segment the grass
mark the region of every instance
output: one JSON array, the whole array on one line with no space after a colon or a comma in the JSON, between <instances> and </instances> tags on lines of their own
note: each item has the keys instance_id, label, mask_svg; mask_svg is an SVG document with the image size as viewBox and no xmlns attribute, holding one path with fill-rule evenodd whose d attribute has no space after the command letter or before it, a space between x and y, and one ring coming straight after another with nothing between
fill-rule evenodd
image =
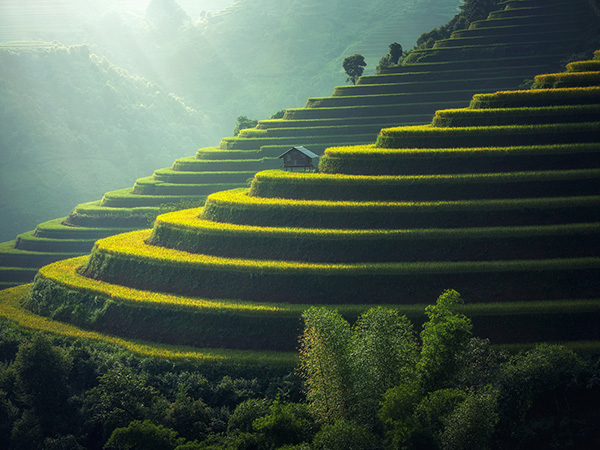
<instances>
[{"instance_id":1,"label":"grass","mask_svg":"<svg viewBox=\"0 0 600 450\"><path fill-rule=\"evenodd\" d=\"M596 104L600 103L600 87L577 87L573 88L536 89L524 90L504 91L488 94L478 94L474 95L469 108L494 108L552 106L556 106L588 104Z\"/></svg>"},{"instance_id":2,"label":"grass","mask_svg":"<svg viewBox=\"0 0 600 450\"><path fill-rule=\"evenodd\" d=\"M192 253L209 254L220 257L342 263L371 262L448 261L476 261L516 259L549 258L594 256L594 248L600 241L600 226L594 223L521 227L505 227L406 229L353 230L248 226L216 223L199 219L197 210L159 215L148 244L182 250Z\"/></svg>"},{"instance_id":3,"label":"grass","mask_svg":"<svg viewBox=\"0 0 600 450\"><path fill-rule=\"evenodd\" d=\"M345 126L371 124L376 124L390 122L394 122L399 123L405 121L405 115L398 115L396 116L385 116L334 118L322 119L286 120L279 119L273 120L263 120L259 122L257 127L260 129L290 128L322 126Z\"/></svg>"},{"instance_id":4,"label":"grass","mask_svg":"<svg viewBox=\"0 0 600 450\"><path fill-rule=\"evenodd\" d=\"M22 283L31 281L34 277L38 269L34 267L12 267L0 266L0 281L5 282L18 283Z\"/></svg>"},{"instance_id":5,"label":"grass","mask_svg":"<svg viewBox=\"0 0 600 450\"><path fill-rule=\"evenodd\" d=\"M524 125L448 127L434 127L430 125L407 127L395 127L381 130L376 143L377 147L393 148L422 147L464 147L469 145L474 146L506 146L551 144L564 143L562 144L576 143L597 142L600 122L587 122L585 123L569 123Z\"/></svg>"},{"instance_id":6,"label":"grass","mask_svg":"<svg viewBox=\"0 0 600 450\"><path fill-rule=\"evenodd\" d=\"M81 227L66 226L63 222L68 218L58 218L37 225L34 235L41 238L64 239L93 239L95 240L115 234L124 232L133 231L133 228L123 228Z\"/></svg>"},{"instance_id":7,"label":"grass","mask_svg":"<svg viewBox=\"0 0 600 450\"><path fill-rule=\"evenodd\" d=\"M300 120L330 118L357 117L366 117L386 115L414 115L433 114L440 105L445 105L445 107L457 107L464 106L469 101L466 98L452 101L444 100L424 102L404 102L387 105L370 105L362 106L358 105L350 106L307 108L294 108L286 110L286 115L291 120Z\"/></svg>"},{"instance_id":8,"label":"grass","mask_svg":"<svg viewBox=\"0 0 600 450\"><path fill-rule=\"evenodd\" d=\"M439 92L441 89L447 91L464 89L465 86L476 87L479 89L498 89L499 86L504 86L517 85L522 80L522 76L512 74L501 76L479 78L470 74L461 79L452 80L450 79L440 79L429 81L424 81L415 77L415 81L410 81L398 83L368 84L364 84L336 87L332 97L346 96L390 94L398 93Z\"/></svg>"},{"instance_id":9,"label":"grass","mask_svg":"<svg viewBox=\"0 0 600 450\"><path fill-rule=\"evenodd\" d=\"M68 239L63 237L61 238L48 238L35 236L35 233L30 231L17 236L15 248L28 251L41 252L52 252L56 251L66 253L70 253L74 252L81 253L86 253L90 251L96 238L90 238L86 239L82 238L74 238ZM116 230L111 234L116 234Z\"/></svg>"},{"instance_id":10,"label":"grass","mask_svg":"<svg viewBox=\"0 0 600 450\"><path fill-rule=\"evenodd\" d=\"M180 185L190 186L209 183L226 185L226 183L239 182L244 182L255 174L255 171L215 171L193 172L180 172L169 169L163 169L155 172L153 176L136 180L136 185L146 185L150 186L154 185L168 188Z\"/></svg>"},{"instance_id":11,"label":"grass","mask_svg":"<svg viewBox=\"0 0 600 450\"><path fill-rule=\"evenodd\" d=\"M63 252L45 252L27 251L14 248L15 241L8 241L6 242L0 243L0 266L11 267L28 267L37 268L55 261L59 259L71 258L79 255L79 252L75 253Z\"/></svg>"},{"instance_id":12,"label":"grass","mask_svg":"<svg viewBox=\"0 0 600 450\"><path fill-rule=\"evenodd\" d=\"M600 61L596 60L589 60L587 61L579 61L568 63L566 67L567 72L581 72L600 71Z\"/></svg>"},{"instance_id":13,"label":"grass","mask_svg":"<svg viewBox=\"0 0 600 450\"><path fill-rule=\"evenodd\" d=\"M166 248L147 245L146 241L150 235L150 230L142 230L106 238L96 243L92 258L99 253L116 256L125 259L145 260L181 268L204 268L208 270L245 271L268 271L272 273L285 273L291 271L299 271L303 273L324 274L341 274L364 275L391 274L444 273L500 271L528 271L551 270L557 268L587 269L600 267L600 258L582 258L547 260L499 261L446 263L430 262L409 263L335 264L305 263L301 262L260 260L215 257L210 255L196 254Z\"/></svg>"},{"instance_id":14,"label":"grass","mask_svg":"<svg viewBox=\"0 0 600 450\"><path fill-rule=\"evenodd\" d=\"M72 214L87 216L96 216L101 217L105 216L112 217L122 217L124 218L133 215L139 215L144 216L152 213L156 211L156 207L145 207L123 208L113 208L105 206L101 206L101 201L95 201L77 205ZM70 219L70 215L68 219Z\"/></svg>"},{"instance_id":15,"label":"grass","mask_svg":"<svg viewBox=\"0 0 600 450\"><path fill-rule=\"evenodd\" d=\"M388 94L364 95L353 95L330 97L309 98L306 107L309 109L313 108L355 106L365 106L369 105L378 106L382 106L400 103L428 103L433 102L439 104L440 101L464 101L475 92L478 88L457 90L444 90L444 86L440 86L440 90L427 92L415 92Z\"/></svg>"},{"instance_id":16,"label":"grass","mask_svg":"<svg viewBox=\"0 0 600 450\"><path fill-rule=\"evenodd\" d=\"M555 41L564 38L569 38L573 36L573 32L562 28L556 31L523 29L522 27L518 27L515 31L519 33L511 34L503 33L494 28L484 28L485 32L474 35L469 35L461 37L454 35L449 39L437 40L433 48L435 49L474 45L492 45L500 43L517 43L526 42L529 40L538 40L543 39L549 42ZM506 27L501 27L502 32Z\"/></svg>"},{"instance_id":17,"label":"grass","mask_svg":"<svg viewBox=\"0 0 600 450\"><path fill-rule=\"evenodd\" d=\"M347 228L426 228L432 223L445 228L496 225L545 225L564 221L566 216L570 216L570 221L577 222L595 220L597 206L600 201L599 196L583 196L518 199L494 199L427 201L360 201L292 200L254 197L248 196L245 190L233 190L213 194L208 198L203 211L203 218L220 222L264 226L288 226L330 228L339 228L341 223Z\"/></svg>"},{"instance_id":18,"label":"grass","mask_svg":"<svg viewBox=\"0 0 600 450\"><path fill-rule=\"evenodd\" d=\"M319 171L323 173L338 173L364 175L435 174L484 173L492 171L527 171L581 169L599 166L600 143L584 144L539 145L504 147L497 146L483 147L431 148L406 148L386 149L378 148L373 145L329 148L319 161Z\"/></svg>"},{"instance_id":19,"label":"grass","mask_svg":"<svg viewBox=\"0 0 600 450\"><path fill-rule=\"evenodd\" d=\"M432 81L443 82L451 80L456 80L469 79L473 82L482 79L493 78L497 78L501 76L509 76L515 73L528 73L539 70L539 65L532 65L530 61L521 66L499 68L495 67L489 68L482 64L480 68L473 67L469 69L436 70L383 74L362 76L356 86L375 84L402 83L418 81Z\"/></svg>"},{"instance_id":20,"label":"grass","mask_svg":"<svg viewBox=\"0 0 600 450\"><path fill-rule=\"evenodd\" d=\"M244 138L231 137L227 138L223 138L221 142L221 149L228 150L246 150L257 149L263 146L272 145L282 145L287 146L298 145L298 143L290 140L297 138L285 137L249 138ZM364 135L360 134L354 135L307 136L303 136L301 140L303 145L310 144L321 144L329 142L344 142L365 143L372 142L376 136L376 132L372 134Z\"/></svg>"},{"instance_id":21,"label":"grass","mask_svg":"<svg viewBox=\"0 0 600 450\"><path fill-rule=\"evenodd\" d=\"M552 170L509 172L391 176L389 175L375 176L288 173L280 171L271 171L259 172L253 180L250 191L250 196L306 200L364 201L419 200L446 200L496 198L543 197L592 194L599 193L597 181L600 177L600 169L586 169L582 170Z\"/></svg>"},{"instance_id":22,"label":"grass","mask_svg":"<svg viewBox=\"0 0 600 450\"><path fill-rule=\"evenodd\" d=\"M178 296L149 291L144 291L107 283L82 276L78 273L77 269L85 264L90 256L84 256L57 262L44 267L39 272L39 276L60 284L69 289L105 297L110 300L134 304L144 304L148 306L191 311L208 311L214 313L234 312L245 315L262 314L267 311L276 312L284 314L292 312L297 313L308 306L295 305L292 309L290 305L257 303L222 300L215 300Z\"/></svg>"},{"instance_id":23,"label":"grass","mask_svg":"<svg viewBox=\"0 0 600 450\"><path fill-rule=\"evenodd\" d=\"M140 195L132 193L132 188L121 189L123 190L112 191L104 194L100 204L102 207L117 208L133 208L159 206L165 204L186 201L203 201L206 197L207 193L202 194L174 195Z\"/></svg>"},{"instance_id":24,"label":"grass","mask_svg":"<svg viewBox=\"0 0 600 450\"><path fill-rule=\"evenodd\" d=\"M546 124L562 122L566 123L592 121L597 121L600 116L600 105L569 105L567 106L533 107L473 109L468 108L441 110L436 111L432 124L435 127L458 127L473 126Z\"/></svg>"},{"instance_id":25,"label":"grass","mask_svg":"<svg viewBox=\"0 0 600 450\"><path fill-rule=\"evenodd\" d=\"M252 226L215 222L201 219L201 208L178 211L164 214L159 216L155 224L155 229L164 226L211 234L240 235L250 240L263 235L270 235L282 238L312 239L321 240L333 239L345 241L351 241L357 239L378 240L391 238L403 240L422 239L447 239L516 237L530 238L541 235L559 236L566 234L587 234L600 232L600 223L569 224L548 226L502 227L459 228L401 229L369 229L365 230L349 229L332 229Z\"/></svg>"},{"instance_id":26,"label":"grass","mask_svg":"<svg viewBox=\"0 0 600 450\"><path fill-rule=\"evenodd\" d=\"M241 172L232 172L223 174L223 182L210 182L210 180L217 180L219 176L208 176L204 183L170 183L157 180L151 178L136 181L133 190L133 195L152 196L152 197L163 196L169 196L184 197L180 200L187 201L197 201L199 195L204 197L216 191L229 189L246 186L246 181L253 176L255 172ZM166 202L160 201L159 205Z\"/></svg>"},{"instance_id":27,"label":"grass","mask_svg":"<svg viewBox=\"0 0 600 450\"><path fill-rule=\"evenodd\" d=\"M549 74L539 75L534 78L535 86L538 88L554 88L577 87L597 86L600 85L600 69L596 71L580 72L568 72Z\"/></svg>"},{"instance_id":28,"label":"grass","mask_svg":"<svg viewBox=\"0 0 600 450\"><path fill-rule=\"evenodd\" d=\"M371 133L376 135L380 128L389 124L398 123L390 120L385 120L380 123L370 124L339 125L327 126L323 126L317 125L309 127L280 128L252 129L242 130L239 135L240 138L280 137L299 138L321 136L351 135L355 134L364 135Z\"/></svg>"},{"instance_id":29,"label":"grass","mask_svg":"<svg viewBox=\"0 0 600 450\"><path fill-rule=\"evenodd\" d=\"M33 292L33 296L46 295L51 303L62 296L73 299L73 293L77 292L77 305L83 306L89 299L106 316L95 322L95 326L103 328L107 323L119 333L131 333L131 328L142 327L137 332L144 335L158 333L157 338L166 339L173 332L189 329L190 336L197 331L207 342L214 338L211 334L221 332L234 324L247 332L245 340L264 339L274 341L285 341L285 348L293 349L297 335L300 331L300 314L309 304L270 303L254 305L250 303L222 300L217 301L194 298L185 298L152 292L146 292L87 279L77 274L76 269L81 259L56 264L56 278L53 278L52 268L45 268L46 273L37 280ZM563 339L564 331L573 332L573 327L578 327L576 333L588 338L594 335L595 328L589 324L594 323L600 311L600 303L597 299L577 300L529 301L484 304L478 303L466 304L460 308L463 312L473 318L476 333L495 337L494 342L509 342L516 337L521 340L536 338L542 333L542 339ZM424 306L419 304L393 305L384 304L383 306L395 308L418 323L422 323ZM351 305L328 305L328 307L337 309L350 320L354 320L360 313L372 305L359 304ZM223 320L227 321L212 330L197 330L194 324L205 323L219 323ZM72 293L61 293L59 289L44 289L45 280L51 280L54 285L59 284ZM59 301L61 307L55 313L67 319L68 302ZM255 337L257 321L268 327ZM142 323L132 321L141 314L147 319ZM37 309L45 307L37 300L32 306ZM154 329L170 325L172 329ZM152 331L143 329L152 326ZM555 325L565 323L563 327ZM523 326L528 332L523 333Z\"/></svg>"},{"instance_id":30,"label":"grass","mask_svg":"<svg viewBox=\"0 0 600 450\"><path fill-rule=\"evenodd\" d=\"M410 158L470 157L480 154L495 156L505 156L511 154L527 155L532 154L571 154L580 152L593 153L600 151L600 144L596 143L589 144L543 145L501 147L502 146L486 147L438 148L434 149L404 148L379 148L373 144L369 145L336 147L327 148L324 157L341 158L379 159L384 158Z\"/></svg>"},{"instance_id":31,"label":"grass","mask_svg":"<svg viewBox=\"0 0 600 450\"><path fill-rule=\"evenodd\" d=\"M19 303L31 286L26 285L0 292L0 315L22 327L75 339L83 339L105 343L118 346L138 356L175 360L187 360L210 363L222 364L269 365L293 367L296 363L297 354L290 352L246 351L222 349L199 348L152 343L139 340L131 340L87 330L68 324L56 321L36 315L20 307Z\"/></svg>"}]
</instances>

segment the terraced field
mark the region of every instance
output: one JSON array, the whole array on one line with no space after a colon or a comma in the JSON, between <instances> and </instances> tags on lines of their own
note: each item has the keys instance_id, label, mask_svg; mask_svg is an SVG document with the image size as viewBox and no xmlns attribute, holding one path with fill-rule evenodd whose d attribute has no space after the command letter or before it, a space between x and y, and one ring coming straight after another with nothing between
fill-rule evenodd
<instances>
[{"instance_id":1,"label":"terraced field","mask_svg":"<svg viewBox=\"0 0 600 450\"><path fill-rule=\"evenodd\" d=\"M524 79L555 68L559 59L575 50L584 32L597 26L588 2L581 0L555 0L540 3L536 0L505 1L503 11L491 14L488 20L475 23L467 30L456 32L451 39L439 42L434 49L416 52L411 63L387 70L385 74L362 77L356 86L337 87L331 97L308 99L306 107L287 110L283 119L261 121L256 128L242 131L239 136L224 138L219 146L199 149L196 155L176 160L170 168L159 169L151 176L137 180L134 187L106 193L102 200L77 206L69 217L52 221L53 235L46 234L47 224L40 224L35 231L22 234L13 241L0 245L0 287L8 287L32 280L35 268L70 255L87 253L95 240L133 228L144 228L162 210L161 205L201 205L209 194L222 190L247 186L247 182L257 171L279 168L280 162L276 157L293 145L304 145L314 152L321 153L328 147L373 143L381 128L429 123L435 110L467 106L473 94L516 88ZM598 113L593 94L587 108L569 109L567 99L540 118L538 104L528 99L527 108L519 110L521 123L533 124L541 120L549 126L557 126L567 115L584 121ZM512 120L497 107L494 111L477 110L476 123L501 124ZM453 112L440 111L434 120L437 125L471 123L472 119ZM538 82L555 86L557 81L546 78ZM586 86L596 83L593 77L585 80ZM562 132L556 127L556 132L549 142ZM531 142L536 142L537 136L531 136ZM580 78L573 83L584 83ZM419 143L425 135L419 135ZM577 97L574 102L584 101Z\"/></svg>"},{"instance_id":2,"label":"terraced field","mask_svg":"<svg viewBox=\"0 0 600 450\"><path fill-rule=\"evenodd\" d=\"M328 148L316 173L294 173L272 170L257 173L250 188L238 188L209 195L204 207L179 211L159 216L152 230L135 231L98 240L91 255L50 264L40 271L29 293L20 292L22 309L14 305L16 293L2 297L10 307L4 315L26 323L52 318L55 323L128 341L134 338L163 345L236 350L243 354L279 355L266 364L282 363L296 345L301 311L311 305L328 305L351 320L370 305L387 305L398 309L418 323L423 320L423 308L447 288L459 290L466 302L464 310L472 318L476 335L491 338L495 344L520 345L539 341L566 342L574 347L597 348L600 336L597 324L600 317L600 115L591 111L600 104L600 86L590 86L586 81L596 67L595 60L567 65L567 72L536 77L540 88L475 95L467 108L438 111L432 125L382 128L376 144ZM532 108L537 121L529 124Z\"/></svg>"}]
</instances>

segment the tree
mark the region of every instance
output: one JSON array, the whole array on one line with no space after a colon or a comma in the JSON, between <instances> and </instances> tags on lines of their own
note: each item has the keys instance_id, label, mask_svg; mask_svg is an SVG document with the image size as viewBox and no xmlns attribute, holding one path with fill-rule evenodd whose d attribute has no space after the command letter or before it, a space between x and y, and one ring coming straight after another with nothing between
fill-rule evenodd
<instances>
[{"instance_id":1,"label":"tree","mask_svg":"<svg viewBox=\"0 0 600 450\"><path fill-rule=\"evenodd\" d=\"M500 448L520 449L525 448L559 448L563 449L596 448L600 438L600 432L597 426L600 415L597 405L600 398L600 385L598 381L598 367L595 368L595 374L589 373L582 361L574 352L564 347L554 345L542 344L524 353L516 355L499 370L495 384L499 392L498 401L499 421L496 433L504 445Z\"/></svg>"},{"instance_id":2,"label":"tree","mask_svg":"<svg viewBox=\"0 0 600 450\"><path fill-rule=\"evenodd\" d=\"M258 123L259 122L255 119L250 119L246 116L242 115L243 116L238 116L236 119L236 124L233 133L234 136L238 136L241 130L251 128L255 128Z\"/></svg>"},{"instance_id":3,"label":"tree","mask_svg":"<svg viewBox=\"0 0 600 450\"><path fill-rule=\"evenodd\" d=\"M422 345L421 356L417 368L418 375L424 392L429 392L446 387L451 387L458 374L460 367L461 357L467 349L471 335L472 325L470 319L463 314L457 312L457 306L463 303L459 293L453 290L446 290L438 299L435 305L426 306L425 312L429 319L424 325L421 333Z\"/></svg>"},{"instance_id":4,"label":"tree","mask_svg":"<svg viewBox=\"0 0 600 450\"><path fill-rule=\"evenodd\" d=\"M47 431L55 427L60 427L64 422L63 415L67 413L67 404L68 390L67 383L69 373L72 367L72 359L68 353L61 348L53 346L49 339L40 334L36 334L31 342L22 344L19 348L13 367L16 376L17 388L26 404L32 407L43 429Z\"/></svg>"},{"instance_id":5,"label":"tree","mask_svg":"<svg viewBox=\"0 0 600 450\"><path fill-rule=\"evenodd\" d=\"M354 326L351 347L351 359L353 371L353 385L355 409L354 415L362 425L372 428L377 420L377 413L382 397L387 390L399 384L409 381L413 374L415 365L418 359L418 348L412 324L406 317L401 315L395 310L379 307L372 308L359 317Z\"/></svg>"},{"instance_id":6,"label":"tree","mask_svg":"<svg viewBox=\"0 0 600 450\"><path fill-rule=\"evenodd\" d=\"M155 425L148 420L142 421L137 420L132 422L126 427L118 428L113 431L104 448L108 450L172 450L179 445L184 443L185 439L179 438L177 432L168 428L159 425Z\"/></svg>"},{"instance_id":7,"label":"tree","mask_svg":"<svg viewBox=\"0 0 600 450\"><path fill-rule=\"evenodd\" d=\"M445 421L445 426L441 436L441 447L445 450L469 450L475 448L479 450L486 450L491 448L491 441L498 420L497 405L497 392L491 386L487 387L479 392L472 391L468 393L466 399L455 408Z\"/></svg>"},{"instance_id":8,"label":"tree","mask_svg":"<svg viewBox=\"0 0 600 450\"><path fill-rule=\"evenodd\" d=\"M253 429L260 434L260 440L265 448L279 448L285 445L293 445L310 441L313 437L316 431L314 418L310 413L308 406L302 403L283 403L276 399L269 408L269 414L254 420L253 425Z\"/></svg>"},{"instance_id":9,"label":"tree","mask_svg":"<svg viewBox=\"0 0 600 450\"><path fill-rule=\"evenodd\" d=\"M233 431L250 432L253 430L252 426L254 421L269 414L270 401L267 398L259 399L252 398L244 401L236 406L228 421L228 433Z\"/></svg>"},{"instance_id":10,"label":"tree","mask_svg":"<svg viewBox=\"0 0 600 450\"><path fill-rule=\"evenodd\" d=\"M111 369L99 379L99 384L87 392L85 403L94 417L103 427L108 436L116 427L123 427L135 420L145 419L149 414L151 407L159 397L158 391L152 386L148 385L146 373L135 373L130 367L122 366Z\"/></svg>"},{"instance_id":11,"label":"tree","mask_svg":"<svg viewBox=\"0 0 600 450\"><path fill-rule=\"evenodd\" d=\"M305 330L301 340L301 364L307 387L307 398L315 415L323 423L332 423L339 419L352 420L368 429L376 428L378 421L377 412L384 393L393 386L410 381L418 358L418 350L412 324L395 310L373 307L358 318L353 328L334 310L312 308L304 313Z\"/></svg>"},{"instance_id":12,"label":"tree","mask_svg":"<svg viewBox=\"0 0 600 450\"><path fill-rule=\"evenodd\" d=\"M312 448L316 450L380 450L380 440L377 436L355 423L341 419L332 424L326 425L315 435L313 442Z\"/></svg>"},{"instance_id":13,"label":"tree","mask_svg":"<svg viewBox=\"0 0 600 450\"><path fill-rule=\"evenodd\" d=\"M302 314L305 324L304 332L300 340L300 367L305 380L307 389L306 396L312 411L319 422L326 423L331 423L336 420L349 417L351 405L350 393L351 383L351 371L349 357L349 347L351 332L349 324L337 312L323 308L312 307Z\"/></svg>"},{"instance_id":14,"label":"tree","mask_svg":"<svg viewBox=\"0 0 600 450\"><path fill-rule=\"evenodd\" d=\"M395 65L398 64L399 60L403 53L403 49L401 45L396 42L389 44L389 48L390 62Z\"/></svg>"},{"instance_id":15,"label":"tree","mask_svg":"<svg viewBox=\"0 0 600 450\"><path fill-rule=\"evenodd\" d=\"M364 68L367 64L366 63L363 56L359 54L356 54L345 58L343 62L343 67L348 77L346 81L351 81L354 86L358 78L363 74Z\"/></svg>"},{"instance_id":16,"label":"tree","mask_svg":"<svg viewBox=\"0 0 600 450\"><path fill-rule=\"evenodd\" d=\"M281 119L284 117L286 110L284 109L278 111L271 116L270 119Z\"/></svg>"}]
</instances>

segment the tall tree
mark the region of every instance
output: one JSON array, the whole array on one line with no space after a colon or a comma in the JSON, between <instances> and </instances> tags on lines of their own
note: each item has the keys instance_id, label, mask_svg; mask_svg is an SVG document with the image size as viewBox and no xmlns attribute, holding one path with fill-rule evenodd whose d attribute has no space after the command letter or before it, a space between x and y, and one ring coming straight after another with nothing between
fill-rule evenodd
<instances>
[{"instance_id":1,"label":"tall tree","mask_svg":"<svg viewBox=\"0 0 600 450\"><path fill-rule=\"evenodd\" d=\"M446 290L438 299L435 305L428 305L425 310L428 320L424 325L421 333L422 345L421 355L417 369L424 392L429 392L451 386L458 373L460 366L461 357L467 349L471 335L472 325L470 319L457 311L457 307L463 302L458 292L451 290Z\"/></svg>"},{"instance_id":2,"label":"tall tree","mask_svg":"<svg viewBox=\"0 0 600 450\"><path fill-rule=\"evenodd\" d=\"M323 308L312 307L303 313L303 317L305 324L304 332L300 341L300 364L307 388L307 399L316 418L323 423L331 423L338 419L347 418L350 413L351 368L349 354L349 348L351 333L350 325L337 312Z\"/></svg>"},{"instance_id":3,"label":"tall tree","mask_svg":"<svg viewBox=\"0 0 600 450\"><path fill-rule=\"evenodd\" d=\"M355 323L351 349L351 361L353 368L353 387L355 398L355 415L364 426L373 427L377 419L377 413L382 397L387 390L399 384L409 381L414 374L414 368L418 358L418 348L412 324L406 317L401 315L395 310L378 307L366 311Z\"/></svg>"},{"instance_id":4,"label":"tall tree","mask_svg":"<svg viewBox=\"0 0 600 450\"><path fill-rule=\"evenodd\" d=\"M25 403L32 407L44 428L53 427L60 424L62 415L66 412L66 402L68 393L67 384L68 376L72 366L72 359L67 352L60 348L53 346L49 339L40 334L36 334L31 342L22 344L19 348L13 366L16 376L17 386Z\"/></svg>"},{"instance_id":5,"label":"tall tree","mask_svg":"<svg viewBox=\"0 0 600 450\"><path fill-rule=\"evenodd\" d=\"M363 56L359 54L356 54L345 58L343 62L343 67L348 77L346 81L351 81L354 86L357 80L362 74L366 65L367 65Z\"/></svg>"}]
</instances>

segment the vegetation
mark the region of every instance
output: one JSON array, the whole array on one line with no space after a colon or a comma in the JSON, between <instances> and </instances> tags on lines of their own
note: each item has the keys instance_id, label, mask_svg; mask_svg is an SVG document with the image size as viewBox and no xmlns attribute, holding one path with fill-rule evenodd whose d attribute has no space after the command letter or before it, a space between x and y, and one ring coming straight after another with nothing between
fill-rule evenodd
<instances>
[{"instance_id":1,"label":"vegetation","mask_svg":"<svg viewBox=\"0 0 600 450\"><path fill-rule=\"evenodd\" d=\"M250 119L246 116L237 116L235 127L233 131L233 136L238 136L241 130L250 128L254 128L258 123L258 120L254 119Z\"/></svg>"},{"instance_id":2,"label":"vegetation","mask_svg":"<svg viewBox=\"0 0 600 450\"><path fill-rule=\"evenodd\" d=\"M480 20L486 19L489 13L500 8L501 0L465 0L460 7L461 11L452 19L448 23L421 35L416 42L416 48L420 49L433 47L436 41L449 38L454 31L467 29L472 22Z\"/></svg>"},{"instance_id":3,"label":"vegetation","mask_svg":"<svg viewBox=\"0 0 600 450\"><path fill-rule=\"evenodd\" d=\"M357 85L336 88L331 98L312 97L305 108L288 109L281 118L262 121L253 129L245 129L237 137L223 139L220 147L202 147L194 157L178 158L171 168L156 170L153 176L138 179L133 188L108 192L97 209L87 208L85 216L75 212L66 220L65 232L59 239L65 239L65 249L56 240L57 259L72 243L66 232L69 226L77 236L79 227L122 229L147 226L147 219L137 214L140 208L147 208L149 217L158 213L161 204L205 200L205 195L217 190L246 186L252 171L278 168L280 163L277 157L291 145L304 144L318 154L330 146L372 143L379 129L401 124L410 125L428 123L435 108L452 108L463 106L472 93L511 88L519 84L524 76L532 76L548 68L557 59L568 54L584 38L568 39L575 30L587 29L587 3L578 1L569 8L559 2L544 7L554 19L551 33L542 33L537 8L517 8L507 4L508 9L493 15L511 18L524 14L523 19L514 23L509 30L498 26L504 22L497 18L475 23L479 28L462 31L443 43L444 49L429 49L423 54L429 62L390 67L385 75L361 77ZM164 42L159 53L168 54L168 61L155 65L166 72L173 71L180 55L187 55L185 70L176 71L176 79L190 73L194 80L193 86L214 90L218 82L225 82L227 77L208 84L201 83L189 64L211 59L206 51L197 58L189 57L205 46L192 46L189 53L178 52L180 42L186 48L189 43L178 40L193 28L197 31L205 25L219 34L218 29L247 6L239 4L216 21L205 15L202 24L191 25L173 2L157 2L148 17L149 40L142 39L142 46ZM394 38L405 43L403 26L392 17L402 9L390 0L380 0L389 5L386 23L381 23L381 33L370 33L368 49L375 49L375 42L388 44ZM424 10L440 12L455 9L448 1L419 0L428 7L402 10L403 17L416 17ZM298 64L284 67L271 79L269 93L279 81L288 88L284 74L291 70L296 74L305 67ZM17 244L32 250L50 244L36 236L26 235ZM302 21L295 16L292 23L278 22L268 30L284 27L286 38ZM360 53L371 63L369 53L344 41L345 54ZM286 6L277 5L268 15L262 15L261 20L289 12ZM272 54L259 56L250 52L254 60L244 67L250 71L253 63L267 61ZM479 50L490 45L494 47L491 59L482 59ZM538 36L545 45L530 49L531 34ZM0 254L0 265L14 260L12 251ZM333 68L320 68L322 73L339 73L340 59ZM303 38L310 42L309 31L316 21L302 29ZM136 66L138 54L120 60ZM511 121L510 115L493 119L490 115L479 119ZM545 115L546 120L564 120L560 114ZM578 119L587 120L594 111L580 113ZM314 79L303 78L303 86L314 86ZM231 57L240 49L236 47L222 53ZM260 103L255 97L258 89L249 98L254 107ZM32 255L27 267L36 266L37 255ZM260 26L254 24L245 36L253 35ZM169 84L169 90L179 90L183 85ZM253 75L243 74L237 81L250 79ZM544 119L529 115L530 123ZM224 33L228 37L234 36L233 27ZM383 29L395 33L389 37L384 37ZM317 10L336 7L331 2ZM304 2L289 8L307 8ZM276 36L272 41L281 43L286 39ZM150 61L157 53L153 50L148 52ZM221 95L218 107L224 107L225 101ZM27 250L19 249L23 262ZM368 8L360 7L361 14L368 14ZM241 107L237 102L232 110L239 111ZM300 16L315 12L302 10ZM228 68L235 66L241 59L236 59ZM562 20L558 23L554 20L559 14ZM198 36L193 35L189 41L193 43ZM186 95L186 103L191 104L190 96ZM376 3L370 2L369 7L377 8ZM438 20L436 15L430 15L430 20ZM205 101L201 111L207 112ZM342 17L336 9L335 18ZM29 46L19 44L19 50ZM229 123L234 119L229 118L222 123ZM435 170L443 170L438 163ZM26 280L22 277L12 283ZM521 49L525 42L529 47Z\"/></svg>"},{"instance_id":4,"label":"vegetation","mask_svg":"<svg viewBox=\"0 0 600 450\"><path fill-rule=\"evenodd\" d=\"M343 66L344 70L348 76L346 82L350 81L354 86L358 79L362 74L366 65L363 55L356 54L345 58L343 62Z\"/></svg>"},{"instance_id":5,"label":"vegetation","mask_svg":"<svg viewBox=\"0 0 600 450\"><path fill-rule=\"evenodd\" d=\"M4 193L0 205L5 219L0 226L0 239L8 239L38 223L69 212L73 205L99 197L107 190L127 185L133 178L149 172L157 166L166 164L179 155L179 149L209 143L211 120L204 114L191 108L181 99L162 91L147 80L130 74L92 53L84 46L57 46L18 51L0 46L0 65L4 68L0 77L2 88L0 108L11 119L2 121L0 132L4 137L2 143L3 162L0 173L1 189Z\"/></svg>"},{"instance_id":6,"label":"vegetation","mask_svg":"<svg viewBox=\"0 0 600 450\"><path fill-rule=\"evenodd\" d=\"M18 321L24 326L52 331L54 337L26 332L4 320L0 321L0 400L2 417L0 439L5 449L29 448L126 449L134 448L211 449L271 448L330 449L390 449L408 445L429 448L468 448L475 441L479 448L593 448L600 438L594 424L597 420L597 360L584 358L561 346L542 345L514 355L490 345L490 341L471 337L471 319L460 312L462 300L455 291L445 291L435 304L426 307L427 318L419 336L409 320L395 311L379 307L365 311L351 326L334 311L315 307L304 311L305 327L300 346L300 379L290 371L293 366L253 365L248 361L261 361L255 351L239 366L234 352L193 353L178 354L167 346L146 346L100 335L52 322L33 315ZM2 298L2 312L18 307Z\"/></svg>"},{"instance_id":7,"label":"vegetation","mask_svg":"<svg viewBox=\"0 0 600 450\"><path fill-rule=\"evenodd\" d=\"M400 58L404 56L404 53L401 45L396 42L389 44L389 51L386 55L381 58L377 67L377 73L381 73L382 69L399 64Z\"/></svg>"}]
</instances>

